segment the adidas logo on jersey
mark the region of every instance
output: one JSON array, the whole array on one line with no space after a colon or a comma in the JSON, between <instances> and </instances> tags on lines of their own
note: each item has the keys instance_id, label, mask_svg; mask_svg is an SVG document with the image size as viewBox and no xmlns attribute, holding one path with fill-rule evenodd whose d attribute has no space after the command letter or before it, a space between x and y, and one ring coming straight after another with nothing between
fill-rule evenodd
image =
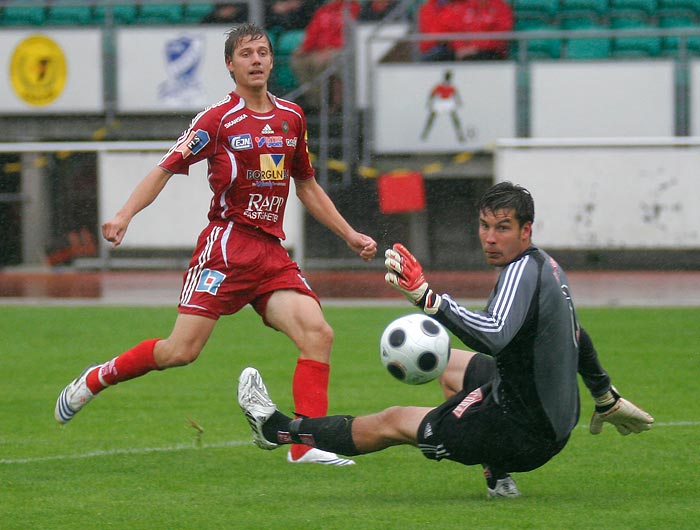
<instances>
[{"instance_id":1,"label":"adidas logo on jersey","mask_svg":"<svg viewBox=\"0 0 700 530\"><path fill-rule=\"evenodd\" d=\"M261 134L274 134L274 132L272 128L271 128L269 124L266 124L263 129L262 128Z\"/></svg>"}]
</instances>

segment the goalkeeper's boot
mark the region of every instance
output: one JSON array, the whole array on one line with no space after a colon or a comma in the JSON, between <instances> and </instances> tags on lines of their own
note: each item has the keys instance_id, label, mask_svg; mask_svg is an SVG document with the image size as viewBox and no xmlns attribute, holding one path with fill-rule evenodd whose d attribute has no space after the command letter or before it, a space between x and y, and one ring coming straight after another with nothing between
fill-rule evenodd
<instances>
[{"instance_id":1,"label":"goalkeeper's boot","mask_svg":"<svg viewBox=\"0 0 700 530\"><path fill-rule=\"evenodd\" d=\"M263 426L276 411L276 406L270 398L268 392L259 372L253 368L249 367L244 369L239 377L238 386L238 403L245 415L253 433L254 443L259 447L263 449L270 450L277 448L279 445L266 439L263 433Z\"/></svg>"},{"instance_id":2,"label":"goalkeeper's boot","mask_svg":"<svg viewBox=\"0 0 700 530\"><path fill-rule=\"evenodd\" d=\"M521 494L515 482L509 474L505 473L492 472L491 468L488 466L484 466L484 475L487 483L488 495L489 498L513 498L520 497Z\"/></svg>"},{"instance_id":3,"label":"goalkeeper's boot","mask_svg":"<svg viewBox=\"0 0 700 530\"><path fill-rule=\"evenodd\" d=\"M86 380L89 373L99 365L90 365L81 374L81 375L64 388L57 399L55 407L55 418L59 423L64 424L71 420L84 406L92 400L95 396L87 387Z\"/></svg>"},{"instance_id":4,"label":"goalkeeper's boot","mask_svg":"<svg viewBox=\"0 0 700 530\"><path fill-rule=\"evenodd\" d=\"M356 461L340 457L334 453L322 450L314 447L310 449L303 455L297 459L293 459L291 451L287 453L287 461L291 463L310 463L337 466L343 466L354 465Z\"/></svg>"},{"instance_id":5,"label":"goalkeeper's boot","mask_svg":"<svg viewBox=\"0 0 700 530\"><path fill-rule=\"evenodd\" d=\"M498 479L494 487L488 487L488 498L497 498L501 497L512 498L520 497L521 494L515 482L510 475L505 478Z\"/></svg>"}]
</instances>

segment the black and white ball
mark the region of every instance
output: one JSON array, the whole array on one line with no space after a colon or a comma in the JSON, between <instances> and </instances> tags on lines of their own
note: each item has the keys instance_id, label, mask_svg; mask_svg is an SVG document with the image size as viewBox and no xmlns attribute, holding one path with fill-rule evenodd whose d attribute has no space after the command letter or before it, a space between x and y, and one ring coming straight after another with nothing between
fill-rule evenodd
<instances>
[{"instance_id":1,"label":"black and white ball","mask_svg":"<svg viewBox=\"0 0 700 530\"><path fill-rule=\"evenodd\" d=\"M447 365L450 354L450 337L446 329L436 321L422 314L411 314L399 318L390 323L385 329L380 340L380 357L382 362L392 376L404 383L414 385L426 383L438 377L444 370Z\"/></svg>"}]
</instances>

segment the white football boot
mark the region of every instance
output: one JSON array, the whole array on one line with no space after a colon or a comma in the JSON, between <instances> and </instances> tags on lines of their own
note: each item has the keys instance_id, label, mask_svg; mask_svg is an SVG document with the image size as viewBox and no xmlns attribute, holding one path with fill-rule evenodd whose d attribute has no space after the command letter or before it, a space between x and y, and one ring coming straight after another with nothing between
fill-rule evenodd
<instances>
[{"instance_id":1,"label":"white football boot","mask_svg":"<svg viewBox=\"0 0 700 530\"><path fill-rule=\"evenodd\" d=\"M71 420L84 406L92 400L95 396L88 388L86 384L87 375L95 368L100 365L91 365L82 372L79 377L66 386L60 394L56 402L55 409L55 418L59 423L64 424Z\"/></svg>"},{"instance_id":2,"label":"white football boot","mask_svg":"<svg viewBox=\"0 0 700 530\"><path fill-rule=\"evenodd\" d=\"M263 434L263 426L276 410L276 406L270 398L265 385L258 371L255 368L249 367L244 369L239 377L237 398L239 405L245 415L253 433L254 443L262 449L269 450L277 448L279 444L268 441Z\"/></svg>"},{"instance_id":3,"label":"white football boot","mask_svg":"<svg viewBox=\"0 0 700 530\"><path fill-rule=\"evenodd\" d=\"M514 480L509 475L502 479L498 479L494 488L488 488L488 498L513 498L520 497L521 494Z\"/></svg>"},{"instance_id":4,"label":"white football boot","mask_svg":"<svg viewBox=\"0 0 700 530\"><path fill-rule=\"evenodd\" d=\"M322 450L314 447L307 451L303 456L296 460L292 459L291 450L287 455L287 461L291 463L309 463L336 466L343 466L354 465L356 461L340 457L334 453Z\"/></svg>"}]
</instances>

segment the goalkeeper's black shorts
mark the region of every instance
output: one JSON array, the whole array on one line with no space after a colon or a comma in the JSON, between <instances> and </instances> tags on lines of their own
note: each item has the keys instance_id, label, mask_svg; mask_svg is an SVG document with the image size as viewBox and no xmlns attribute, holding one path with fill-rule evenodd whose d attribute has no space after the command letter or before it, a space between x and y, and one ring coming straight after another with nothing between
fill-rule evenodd
<instances>
[{"instance_id":1,"label":"goalkeeper's black shorts","mask_svg":"<svg viewBox=\"0 0 700 530\"><path fill-rule=\"evenodd\" d=\"M535 426L524 424L523 419L496 403L492 391L492 381L496 373L495 359L487 355L477 354L472 359L465 374L464 389L425 416L419 428L418 435L419 448L427 458L438 460L447 459L467 465L483 464L507 472L519 472L532 470L543 465L563 449L568 439L556 441L537 433Z\"/></svg>"}]
</instances>

